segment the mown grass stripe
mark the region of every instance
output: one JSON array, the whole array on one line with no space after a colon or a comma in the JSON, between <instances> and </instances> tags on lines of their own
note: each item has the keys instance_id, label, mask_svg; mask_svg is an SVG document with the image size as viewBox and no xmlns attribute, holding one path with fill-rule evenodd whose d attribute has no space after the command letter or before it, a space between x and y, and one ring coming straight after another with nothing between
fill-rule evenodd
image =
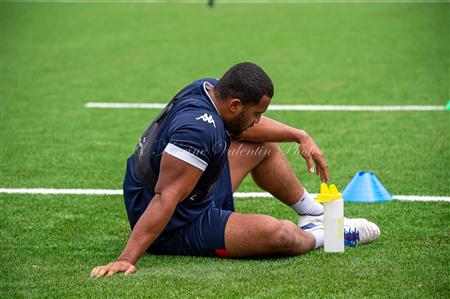
<instances>
[{"instance_id":1,"label":"mown grass stripe","mask_svg":"<svg viewBox=\"0 0 450 299\"><path fill-rule=\"evenodd\" d=\"M270 105L268 110L275 111L443 111L447 109L443 106L423 105L387 106L379 106L357 105ZM85 104L85 108L124 109L163 109L167 104L157 103L119 103L97 102L89 102Z\"/></svg>"},{"instance_id":2,"label":"mown grass stripe","mask_svg":"<svg viewBox=\"0 0 450 299\"><path fill-rule=\"evenodd\" d=\"M123 195L122 190L118 189L66 189L44 188L0 188L0 193L13 194L31 194L54 195ZM394 200L407 201L443 201L450 202L450 196L438 196L416 195L393 195ZM269 198L273 197L270 193L264 192L235 192L234 195L235 198Z\"/></svg>"},{"instance_id":3,"label":"mown grass stripe","mask_svg":"<svg viewBox=\"0 0 450 299\"><path fill-rule=\"evenodd\" d=\"M222 4L243 4L247 5L252 4L256 5L265 4L338 4L410 4L421 3L425 4L442 3L448 3L448 0L369 0L220 0L215 3ZM207 4L207 0L5 0L2 2L11 3L128 3L157 4Z\"/></svg>"}]
</instances>

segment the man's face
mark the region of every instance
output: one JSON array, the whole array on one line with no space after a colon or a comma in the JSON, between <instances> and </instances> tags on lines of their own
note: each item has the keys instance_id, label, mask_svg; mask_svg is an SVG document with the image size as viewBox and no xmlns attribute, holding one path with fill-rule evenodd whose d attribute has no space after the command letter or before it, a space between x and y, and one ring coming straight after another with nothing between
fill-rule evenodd
<instances>
[{"instance_id":1,"label":"man's face","mask_svg":"<svg viewBox=\"0 0 450 299\"><path fill-rule=\"evenodd\" d=\"M270 103L271 98L267 97L268 96L263 96L259 103L255 105L250 105L244 106L241 112L233 119L229 122L228 130L232 135L237 136L241 135L244 131L251 127L259 122L261 116L267 109Z\"/></svg>"}]
</instances>

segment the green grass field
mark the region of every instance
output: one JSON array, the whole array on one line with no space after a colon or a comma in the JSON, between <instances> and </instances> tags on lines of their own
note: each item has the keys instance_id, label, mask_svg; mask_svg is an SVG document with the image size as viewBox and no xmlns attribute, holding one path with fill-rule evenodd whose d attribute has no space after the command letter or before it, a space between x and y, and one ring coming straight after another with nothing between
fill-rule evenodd
<instances>
[{"instance_id":1,"label":"green grass field","mask_svg":"<svg viewBox=\"0 0 450 299\"><path fill-rule=\"evenodd\" d=\"M218 77L233 64L242 61L252 61L264 67L275 83L274 104L425 105L445 105L449 99L449 38L450 4L362 3L248 4L219 4L209 10L205 5L172 3L167 4L125 3L26 3L0 2L1 68L0 188L74 188L121 189L126 157L131 154L140 135L158 111L129 109L85 109L85 102L166 102L184 85L202 77ZM257 297L415 297L450 297L450 204L446 202L399 202L364 204L346 204L346 216L366 217L379 224L383 234L376 242L347 251L343 255L327 254L320 250L293 258L234 260L146 255L138 263L138 273L132 276L119 275L108 279L93 279L88 275L92 267L110 261L120 254L130 232L121 196L18 195L0 194L1 231L0 297L150 297L154 298ZM450 116L448 111L411 112L290 112L270 111L268 116L309 131L325 153L331 170L331 181L343 188L358 170L373 170L392 194L450 196L450 153L449 144ZM237 199L237 210L250 213L263 213L296 221L295 214L274 199ZM319 178L307 174L305 162L288 144L283 146L298 176L311 193L318 192ZM260 191L249 178L238 191Z\"/></svg>"}]
</instances>

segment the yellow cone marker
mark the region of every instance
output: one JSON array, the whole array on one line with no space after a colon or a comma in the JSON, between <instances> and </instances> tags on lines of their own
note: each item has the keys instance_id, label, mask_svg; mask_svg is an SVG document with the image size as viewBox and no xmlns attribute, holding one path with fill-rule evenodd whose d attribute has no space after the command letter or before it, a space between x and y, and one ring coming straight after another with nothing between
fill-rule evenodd
<instances>
[{"instance_id":1,"label":"yellow cone marker","mask_svg":"<svg viewBox=\"0 0 450 299\"><path fill-rule=\"evenodd\" d=\"M322 203L324 207L324 248L325 252L345 252L344 241L344 212L343 199L342 195L334 184L328 186L326 183L322 183L320 187L320 194L318 194L316 201Z\"/></svg>"}]
</instances>

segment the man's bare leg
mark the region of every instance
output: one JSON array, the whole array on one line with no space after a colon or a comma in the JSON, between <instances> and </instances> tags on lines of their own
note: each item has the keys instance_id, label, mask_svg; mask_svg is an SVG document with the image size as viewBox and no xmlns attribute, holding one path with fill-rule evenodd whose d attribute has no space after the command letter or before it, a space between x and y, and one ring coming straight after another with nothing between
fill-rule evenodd
<instances>
[{"instance_id":1,"label":"man's bare leg","mask_svg":"<svg viewBox=\"0 0 450 299\"><path fill-rule=\"evenodd\" d=\"M231 144L228 153L230 165L233 193L248 173L251 173L254 180L257 185L268 192L281 201L290 206L296 203L303 195L304 189L294 172L284 154L276 143L254 143L234 140Z\"/></svg>"},{"instance_id":2,"label":"man's bare leg","mask_svg":"<svg viewBox=\"0 0 450 299\"><path fill-rule=\"evenodd\" d=\"M286 220L279 220L267 215L249 215L233 213L228 220L225 231L225 243L229 257L237 257L271 255L298 255L309 251L315 248L316 240L311 234L300 230L296 224ZM277 144L267 143L253 143L233 141L228 152L230 164L233 191L235 191L246 175L250 173L257 184L283 202L290 206L294 204L303 196L304 189Z\"/></svg>"},{"instance_id":3,"label":"man's bare leg","mask_svg":"<svg viewBox=\"0 0 450 299\"><path fill-rule=\"evenodd\" d=\"M299 229L297 225L287 220L279 220L267 215L231 213L225 228L225 243L228 257L268 256L274 255L289 256L303 254L315 248L315 240L312 235Z\"/></svg>"}]
</instances>

